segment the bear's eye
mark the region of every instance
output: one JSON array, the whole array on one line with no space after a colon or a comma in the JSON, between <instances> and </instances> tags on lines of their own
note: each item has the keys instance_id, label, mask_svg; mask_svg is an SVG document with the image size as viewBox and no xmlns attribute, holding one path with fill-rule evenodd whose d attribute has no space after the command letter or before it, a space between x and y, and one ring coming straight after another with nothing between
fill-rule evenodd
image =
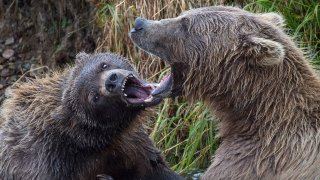
<instances>
[{"instance_id":1,"label":"bear's eye","mask_svg":"<svg viewBox=\"0 0 320 180\"><path fill-rule=\"evenodd\" d=\"M101 66L102 69L107 69L109 67L106 63L102 63Z\"/></svg>"},{"instance_id":2,"label":"bear's eye","mask_svg":"<svg viewBox=\"0 0 320 180\"><path fill-rule=\"evenodd\" d=\"M93 102L97 102L99 99L100 98L98 94L95 94L93 98Z\"/></svg>"}]
</instances>

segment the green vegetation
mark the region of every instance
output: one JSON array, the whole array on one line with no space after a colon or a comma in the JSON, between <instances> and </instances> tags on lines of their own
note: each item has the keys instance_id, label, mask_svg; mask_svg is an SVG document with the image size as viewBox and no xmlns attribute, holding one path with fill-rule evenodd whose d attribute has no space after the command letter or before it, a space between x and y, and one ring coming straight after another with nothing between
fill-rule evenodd
<instances>
[{"instance_id":1,"label":"green vegetation","mask_svg":"<svg viewBox=\"0 0 320 180\"><path fill-rule=\"evenodd\" d=\"M174 169L181 173L186 173L192 170L205 169L208 165L211 157L219 145L216 137L217 125L213 118L201 102L191 105L188 104L181 98L173 100L167 100L156 109L154 125L152 123L151 136L154 140ZM104 38L99 40L99 46L97 51L110 51L119 53L131 59L143 76L151 81L159 80L164 73L160 71L167 67L157 59L146 54L134 47L127 34L132 27L135 17L140 16L151 19L159 19L178 16L182 10L183 11L193 8L219 4L215 1L203 0L181 0L177 1L169 0L157 0L153 1L139 0L135 1L123 0L100 0L97 5L98 9L97 16L97 24L104 29ZM313 64L320 65L320 4L318 0L238 0L233 1L217 1L228 5L235 5L244 7L247 10L254 12L268 12L273 11L278 12L283 15L286 20L286 28L288 33L292 35L300 46L304 48L307 55Z\"/></svg>"},{"instance_id":2,"label":"green vegetation","mask_svg":"<svg viewBox=\"0 0 320 180\"><path fill-rule=\"evenodd\" d=\"M254 12L278 12L284 16L285 20L286 26L288 33L294 37L299 45L304 48L304 50L311 61L315 64L320 65L320 1L316 0L278 0L274 1L268 0L251 0L245 5L245 9Z\"/></svg>"}]
</instances>

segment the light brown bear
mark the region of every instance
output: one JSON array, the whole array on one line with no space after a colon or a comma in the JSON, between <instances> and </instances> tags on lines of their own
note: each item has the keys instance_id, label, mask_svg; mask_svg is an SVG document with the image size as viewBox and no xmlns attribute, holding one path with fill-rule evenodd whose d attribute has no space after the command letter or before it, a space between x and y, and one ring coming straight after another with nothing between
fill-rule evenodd
<instances>
[{"instance_id":1,"label":"light brown bear","mask_svg":"<svg viewBox=\"0 0 320 180\"><path fill-rule=\"evenodd\" d=\"M222 141L210 166L204 175L202 179L320 179L320 80L304 58L302 53L287 34L282 30L283 21L282 17L275 13L255 14L237 8L217 6L196 9L185 12L175 18L153 21L140 18L136 19L135 26L130 35L135 44L144 50L161 58L170 64L172 73L167 76L152 94L156 97L182 94L190 101L203 100L219 120L219 130Z\"/></svg>"}]
</instances>

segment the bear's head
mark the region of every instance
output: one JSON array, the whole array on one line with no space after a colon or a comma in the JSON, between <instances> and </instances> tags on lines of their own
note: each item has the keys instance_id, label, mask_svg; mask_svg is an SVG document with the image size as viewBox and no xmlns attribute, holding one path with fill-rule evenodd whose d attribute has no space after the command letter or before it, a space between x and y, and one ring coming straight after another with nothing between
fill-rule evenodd
<instances>
[{"instance_id":1,"label":"bear's head","mask_svg":"<svg viewBox=\"0 0 320 180\"><path fill-rule=\"evenodd\" d=\"M228 91L226 86L233 82L223 80L239 81L234 75L241 78L243 71L248 71L243 74L259 72L265 68L273 68L282 63L285 57L285 44L288 44L287 37L282 30L283 20L281 16L275 13L254 14L234 7L213 6L186 11L176 18L163 19L159 21L148 20L141 18L137 18L134 25L134 29L130 31L129 35L135 44L144 50L159 57L171 65L171 73L166 76L159 87L152 94L153 96L162 97L181 94L196 93L201 97L206 95L205 89L214 92L221 93L217 87L225 82L224 90Z\"/></svg>"},{"instance_id":2,"label":"bear's head","mask_svg":"<svg viewBox=\"0 0 320 180\"><path fill-rule=\"evenodd\" d=\"M63 81L62 103L57 109L54 114L55 119L64 119L78 127L85 129L91 129L96 133L104 132L100 134L106 138L127 127L139 114L146 107L157 105L162 100L159 98L148 99L152 90L154 89L154 85L148 83L141 79L134 69L125 58L115 54L107 53L103 53L91 55L84 53L79 53L76 57L76 61L75 66L70 69Z\"/></svg>"}]
</instances>

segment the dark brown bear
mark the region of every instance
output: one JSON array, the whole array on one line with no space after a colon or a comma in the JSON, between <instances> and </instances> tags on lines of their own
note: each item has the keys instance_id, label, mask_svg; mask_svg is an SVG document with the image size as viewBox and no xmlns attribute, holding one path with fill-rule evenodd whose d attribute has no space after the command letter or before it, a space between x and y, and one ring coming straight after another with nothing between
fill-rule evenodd
<instances>
[{"instance_id":1,"label":"dark brown bear","mask_svg":"<svg viewBox=\"0 0 320 180\"><path fill-rule=\"evenodd\" d=\"M123 58L117 55L108 53L92 55L81 53L76 57L76 65L62 73L55 73L49 77L19 84L11 90L10 97L3 105L1 114L2 122L0 133L0 179L6 180L17 179L55 179L59 180L66 179L96 179L97 174L106 174L115 179L180 179L180 177L168 168L164 160L149 138L142 123L148 120L148 116L144 111L145 107L159 104L161 98L145 101L154 87L141 80L130 64Z\"/></svg>"},{"instance_id":2,"label":"dark brown bear","mask_svg":"<svg viewBox=\"0 0 320 180\"><path fill-rule=\"evenodd\" d=\"M172 73L164 79L159 87L152 93L154 97L164 97L171 94L175 95L182 94L190 101L203 100L219 120L219 131L222 141L220 146L215 155L213 162L202 179L320 179L320 79L308 64L301 51L296 46L288 35L282 30L283 21L282 17L275 13L254 14L237 8L218 6L190 10L175 18L152 21L140 18L136 19L135 28L130 34L133 41L141 48L160 57L170 64Z\"/></svg>"}]
</instances>

